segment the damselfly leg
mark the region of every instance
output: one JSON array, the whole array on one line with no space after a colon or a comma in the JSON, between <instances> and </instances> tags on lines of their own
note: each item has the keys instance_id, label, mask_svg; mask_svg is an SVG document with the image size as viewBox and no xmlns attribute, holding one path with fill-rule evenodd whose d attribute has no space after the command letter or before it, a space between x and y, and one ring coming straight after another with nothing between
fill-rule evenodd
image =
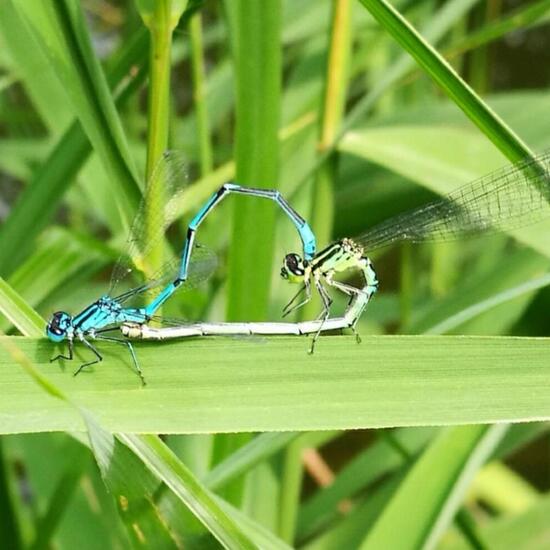
<instances>
[{"instance_id":1,"label":"damselfly leg","mask_svg":"<svg viewBox=\"0 0 550 550\"><path fill-rule=\"evenodd\" d=\"M357 295L366 295L365 290L334 280L332 273L325 278L326 283L330 286L339 290L350 296L352 298ZM355 327L358 318L350 328L355 336L357 344L361 343L361 338Z\"/></svg>"},{"instance_id":2,"label":"damselfly leg","mask_svg":"<svg viewBox=\"0 0 550 550\"><path fill-rule=\"evenodd\" d=\"M322 321L321 322L317 331L313 337L310 348L308 352L309 354L313 354L315 345L317 340L330 313L330 308L333 302L332 298L328 294L323 286L319 276L315 275L314 280L316 288L320 296L323 303L323 308L317 319Z\"/></svg>"},{"instance_id":3,"label":"damselfly leg","mask_svg":"<svg viewBox=\"0 0 550 550\"><path fill-rule=\"evenodd\" d=\"M82 364L73 374L73 376L77 376L81 371L87 367L101 362L103 358L96 348L82 336L80 336L79 339L85 346L93 352L96 357L96 359Z\"/></svg>"},{"instance_id":4,"label":"damselfly leg","mask_svg":"<svg viewBox=\"0 0 550 550\"><path fill-rule=\"evenodd\" d=\"M286 305L283 309L282 317L284 318L294 311L300 308L309 302L311 298L311 289L309 281L306 281L300 289ZM304 299L300 302L294 305L293 304L305 290L306 295Z\"/></svg>"},{"instance_id":5,"label":"damselfly leg","mask_svg":"<svg viewBox=\"0 0 550 550\"><path fill-rule=\"evenodd\" d=\"M60 359L71 360L72 362L74 353L72 352L74 351L73 344L73 340L69 338L68 342L69 354L70 355L66 356L63 354L59 354L56 356L50 359L50 363L56 361Z\"/></svg>"},{"instance_id":6,"label":"damselfly leg","mask_svg":"<svg viewBox=\"0 0 550 550\"><path fill-rule=\"evenodd\" d=\"M144 387L147 383L145 379L142 371L140 367L133 347L131 343L127 340L117 338L113 337L109 337L102 335L98 336L97 335L97 339L111 342L120 344L126 346L129 351L130 352L135 369L142 382L142 384Z\"/></svg>"}]
</instances>

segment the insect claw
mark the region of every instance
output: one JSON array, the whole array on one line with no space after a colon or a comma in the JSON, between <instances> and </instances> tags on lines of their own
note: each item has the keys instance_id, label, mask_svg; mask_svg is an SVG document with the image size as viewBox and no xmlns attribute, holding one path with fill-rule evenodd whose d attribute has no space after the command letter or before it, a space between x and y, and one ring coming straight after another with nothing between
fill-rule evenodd
<instances>
[{"instance_id":1,"label":"insect claw","mask_svg":"<svg viewBox=\"0 0 550 550\"><path fill-rule=\"evenodd\" d=\"M88 365L82 364L84 365L80 365L78 369L74 371L73 376L74 377L76 377L83 369L83 368Z\"/></svg>"},{"instance_id":2,"label":"insect claw","mask_svg":"<svg viewBox=\"0 0 550 550\"><path fill-rule=\"evenodd\" d=\"M64 354L58 354L57 356L53 357L49 360L50 362L51 363L58 360L63 359L68 360L72 360L72 357L63 355Z\"/></svg>"}]
</instances>

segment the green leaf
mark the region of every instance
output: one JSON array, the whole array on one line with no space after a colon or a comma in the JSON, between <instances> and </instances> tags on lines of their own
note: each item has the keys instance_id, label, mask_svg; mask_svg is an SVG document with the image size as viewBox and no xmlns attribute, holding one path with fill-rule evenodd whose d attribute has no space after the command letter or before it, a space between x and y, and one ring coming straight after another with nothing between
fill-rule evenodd
<instances>
[{"instance_id":1,"label":"green leaf","mask_svg":"<svg viewBox=\"0 0 550 550\"><path fill-rule=\"evenodd\" d=\"M185 433L366 428L394 426L458 424L509 420L518 421L550 419L550 407L545 390L550 368L547 359L548 340L541 338L406 336L364 337L362 345L356 345L353 337L321 337L315 357L307 356L307 341L301 338L283 337L269 338L262 344L253 341L213 338L163 344L136 344L136 352L149 385L142 390L125 347L106 343L98 344L105 361L75 378L71 375L81 362L90 358L87 350L77 345L75 362L50 363L50 358L63 349L42 339L12 338L59 387L94 411L108 430L119 432ZM11 388L0 398L0 416L5 417L0 429L4 433L82 429L82 423L72 411L39 393L6 353L0 352L0 388Z\"/></svg>"},{"instance_id":2,"label":"green leaf","mask_svg":"<svg viewBox=\"0 0 550 550\"><path fill-rule=\"evenodd\" d=\"M68 451L64 458L68 461L58 481L55 489L49 500L47 512L38 520L36 528L36 536L30 547L31 549L36 550L47 547L52 541L54 535L67 511L67 508L74 496L87 464L85 460L85 449L79 445Z\"/></svg>"},{"instance_id":3,"label":"green leaf","mask_svg":"<svg viewBox=\"0 0 550 550\"><path fill-rule=\"evenodd\" d=\"M123 217L129 225L138 202L140 194L133 165L121 123L118 117L108 85L98 60L93 51L80 4L69 0L61 0L51 3L40 3L32 6L26 2L17 0L15 5L19 13L31 30L36 41L32 47L40 47L46 54L53 69L67 93L74 110L95 150L100 156L107 172L116 184L112 187Z\"/></svg>"},{"instance_id":4,"label":"green leaf","mask_svg":"<svg viewBox=\"0 0 550 550\"><path fill-rule=\"evenodd\" d=\"M493 461L488 464L479 472L474 481L471 488L476 499L487 505L494 511L498 513L508 513L515 514L523 512L535 503L540 497L539 492L525 479L510 468L501 462Z\"/></svg>"},{"instance_id":5,"label":"green leaf","mask_svg":"<svg viewBox=\"0 0 550 550\"><path fill-rule=\"evenodd\" d=\"M533 155L529 149L521 140L476 94L460 77L453 69L421 36L399 12L384 0L360 0L361 2L398 43L404 48L480 129L511 161L517 161Z\"/></svg>"},{"instance_id":6,"label":"green leaf","mask_svg":"<svg viewBox=\"0 0 550 550\"><path fill-rule=\"evenodd\" d=\"M45 322L35 311L4 279L0 278L0 311L23 335L39 337L44 334Z\"/></svg>"},{"instance_id":7,"label":"green leaf","mask_svg":"<svg viewBox=\"0 0 550 550\"><path fill-rule=\"evenodd\" d=\"M339 146L340 150L370 160L387 168L444 196L454 189L487 174L491 171L505 165L506 161L480 135L452 126L393 126L348 132ZM544 227L550 228L550 220L534 226L511 230L509 234L550 258L550 245L544 237Z\"/></svg>"},{"instance_id":8,"label":"green leaf","mask_svg":"<svg viewBox=\"0 0 550 550\"><path fill-rule=\"evenodd\" d=\"M404 328L404 332L438 334L447 332L465 334L504 334L521 316L532 299L537 289L545 285L544 277L549 267L549 259L525 248L514 249L504 258L497 257L484 268L466 272L444 296L425 305ZM484 239L479 244L478 256L482 256L484 248L494 245L495 239Z\"/></svg>"},{"instance_id":9,"label":"green leaf","mask_svg":"<svg viewBox=\"0 0 550 550\"><path fill-rule=\"evenodd\" d=\"M339 472L333 483L326 487L320 489L304 502L300 510L299 523L299 535L304 539L336 517L338 504L345 499L355 497L358 493L382 478L393 473L407 464L407 458L393 445L389 445L387 439L380 435L376 441L364 451L358 454ZM392 440L396 441L401 449L413 456L417 455L437 433L437 428L399 429L392 432Z\"/></svg>"},{"instance_id":10,"label":"green leaf","mask_svg":"<svg viewBox=\"0 0 550 550\"><path fill-rule=\"evenodd\" d=\"M61 547L73 548L77 546L83 550L95 550L99 547L111 547L117 544L121 547L127 547L129 543L122 522L117 513L112 497L107 491L101 479L91 452L80 442L68 435L56 433L11 436L3 438L7 460L10 465L24 464L25 477L33 493L36 506L33 512L26 506L22 504L23 517L29 521L34 528L22 528L30 544L34 530L34 540L43 543L42 548L54 542ZM48 468L44 468L44 464L48 464Z\"/></svg>"},{"instance_id":11,"label":"green leaf","mask_svg":"<svg viewBox=\"0 0 550 550\"><path fill-rule=\"evenodd\" d=\"M217 465L204 477L203 481L209 488L213 490L217 489L236 477L245 473L255 465L284 447L294 440L299 434L295 432L277 432L271 433L267 432L259 435L233 453L226 459Z\"/></svg>"},{"instance_id":12,"label":"green leaf","mask_svg":"<svg viewBox=\"0 0 550 550\"><path fill-rule=\"evenodd\" d=\"M500 38L519 29L527 29L531 27L543 24L548 21L548 14L550 11L550 0L539 0L539 1L522 6L498 19L489 21L480 28L452 42L446 50L450 55L454 55L458 52L462 52L482 46Z\"/></svg>"},{"instance_id":13,"label":"green leaf","mask_svg":"<svg viewBox=\"0 0 550 550\"><path fill-rule=\"evenodd\" d=\"M89 274L89 268L93 267L96 271L111 261L117 258L117 254L102 243L76 234L72 234L61 228L53 228L44 233L34 254L16 270L9 280L10 284L19 292L24 295L29 303L36 306L58 287L69 280L77 280L81 274Z\"/></svg>"},{"instance_id":14,"label":"green leaf","mask_svg":"<svg viewBox=\"0 0 550 550\"><path fill-rule=\"evenodd\" d=\"M517 548L528 550L537 550L545 547L550 537L550 526L548 522L548 515L550 511L550 496L546 495L524 513L517 515L510 515L497 517L480 528L485 539L489 541L492 548L512 549ZM472 546L462 541L457 541L455 537L450 537L439 546L443 550L469 550Z\"/></svg>"},{"instance_id":15,"label":"green leaf","mask_svg":"<svg viewBox=\"0 0 550 550\"><path fill-rule=\"evenodd\" d=\"M6 0L0 11L0 29L4 38L5 46L12 59L13 69L20 79L34 106L49 129L54 135L58 135L65 130L72 118L71 108L67 108L65 92L62 85L52 72L47 63L45 52L38 48L34 47L33 37L14 8L14 0Z\"/></svg>"},{"instance_id":16,"label":"green leaf","mask_svg":"<svg viewBox=\"0 0 550 550\"><path fill-rule=\"evenodd\" d=\"M156 436L139 436L120 433L119 438L145 463L149 470L161 479L193 512L207 527L214 536L227 548L255 548L255 546L232 519L221 509L214 498L196 479L193 475L162 441Z\"/></svg>"},{"instance_id":17,"label":"green leaf","mask_svg":"<svg viewBox=\"0 0 550 550\"><path fill-rule=\"evenodd\" d=\"M355 503L354 508L338 522L334 523L329 529L321 532L303 547L308 550L337 550L341 548L358 548L364 538L366 532L370 530L385 508L402 481L406 469L402 468L388 480L370 491L368 497Z\"/></svg>"},{"instance_id":18,"label":"green leaf","mask_svg":"<svg viewBox=\"0 0 550 550\"><path fill-rule=\"evenodd\" d=\"M506 425L494 426L471 426L451 428L441 433L415 464L370 532L361 546L362 549L397 548L433 548L444 531L452 520L473 477L498 443L507 429Z\"/></svg>"},{"instance_id":19,"label":"green leaf","mask_svg":"<svg viewBox=\"0 0 550 550\"><path fill-rule=\"evenodd\" d=\"M531 294L535 291L550 285L550 273L544 275L515 286L493 295L486 299L473 304L459 311L438 324L432 326L424 332L428 334L438 334L447 333L456 328L471 320L479 315L517 298L522 297L526 294Z\"/></svg>"},{"instance_id":20,"label":"green leaf","mask_svg":"<svg viewBox=\"0 0 550 550\"><path fill-rule=\"evenodd\" d=\"M155 501L160 497L158 479L162 480L182 502L186 504L189 508L223 545L229 548L257 548L235 521L227 515L213 495L204 487L157 436L135 436L121 433L117 438L104 429L95 418L95 414L75 401L39 372L23 350L10 338L0 334L0 343L5 353L36 383L35 388L40 388L40 393L65 404L79 414L87 429L92 448L106 484L114 495L123 519L135 546L158 548L181 547L168 523L161 516L162 512L158 509ZM247 525L246 531L256 533L254 526ZM258 528L259 537L265 538L265 533ZM274 539L274 544L267 547L281 547Z\"/></svg>"},{"instance_id":21,"label":"green leaf","mask_svg":"<svg viewBox=\"0 0 550 550\"><path fill-rule=\"evenodd\" d=\"M0 241L4 244L0 248L0 274L9 274L31 248L35 238L50 220L61 202L64 194L71 184L91 150L91 145L79 122L74 122L63 135L51 151L48 157L34 173L25 190L19 197L10 214L0 228ZM109 72L109 81L113 86L118 86L132 65L142 59L148 43L146 31L139 33L131 40ZM140 71L117 92L117 105L122 106L145 76L143 71Z\"/></svg>"},{"instance_id":22,"label":"green leaf","mask_svg":"<svg viewBox=\"0 0 550 550\"><path fill-rule=\"evenodd\" d=\"M0 538L5 541L10 541L12 549L17 549L22 548L21 533L21 521L18 517L14 494L9 485L8 476L8 466L5 454L4 443L3 439L0 439L0 512L2 515L2 522L0 522Z\"/></svg>"}]
</instances>

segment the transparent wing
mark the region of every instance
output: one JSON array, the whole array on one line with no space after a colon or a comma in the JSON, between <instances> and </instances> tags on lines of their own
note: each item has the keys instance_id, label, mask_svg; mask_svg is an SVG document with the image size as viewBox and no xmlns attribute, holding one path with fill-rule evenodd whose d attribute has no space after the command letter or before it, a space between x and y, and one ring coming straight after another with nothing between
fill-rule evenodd
<instances>
[{"instance_id":1,"label":"transparent wing","mask_svg":"<svg viewBox=\"0 0 550 550\"><path fill-rule=\"evenodd\" d=\"M148 280L141 285L131 289L119 295L114 299L119 303L126 303L132 298L139 296L146 295L147 300L154 298L157 293L156 291L163 288L169 283L175 280L179 270L180 264L180 259L176 258L166 262L161 269ZM215 270L218 264L216 254L211 250L199 244L194 245L191 257L191 262L189 268L188 277L178 290L178 292L188 290L195 288L208 279Z\"/></svg>"},{"instance_id":2,"label":"transparent wing","mask_svg":"<svg viewBox=\"0 0 550 550\"><path fill-rule=\"evenodd\" d=\"M524 226L542 220L550 215L550 151L546 151L533 159L525 160L498 170L455 190L447 196L397 216L379 224L354 240L369 250L383 247L399 241L421 242L426 241L448 241L488 231L504 231Z\"/></svg>"},{"instance_id":3,"label":"transparent wing","mask_svg":"<svg viewBox=\"0 0 550 550\"><path fill-rule=\"evenodd\" d=\"M150 252L163 240L167 228L174 219L176 214L172 211L178 203L178 199L188 185L188 179L185 158L179 151L166 151L158 163L148 184L150 188L154 189L153 193L165 199L157 203L164 206L148 212L145 199L143 199L130 229L124 252L119 258L113 269L108 294L113 297L119 284L132 274L147 272L147 259Z\"/></svg>"}]
</instances>

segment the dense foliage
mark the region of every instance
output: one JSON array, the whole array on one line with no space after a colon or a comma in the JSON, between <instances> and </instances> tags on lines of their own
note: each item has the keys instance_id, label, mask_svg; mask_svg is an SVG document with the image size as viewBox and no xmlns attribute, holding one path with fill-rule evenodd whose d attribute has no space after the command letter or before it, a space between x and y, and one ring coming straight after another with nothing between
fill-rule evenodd
<instances>
[{"instance_id":1,"label":"dense foliage","mask_svg":"<svg viewBox=\"0 0 550 550\"><path fill-rule=\"evenodd\" d=\"M190 217L223 182L233 179L248 186L277 188L312 225L320 245L362 233L376 223L443 194L494 169L549 147L548 0L513 2L494 0L359 0L235 0L223 2L168 0L101 2L4 0L0 10L0 308L0 403L0 539L2 548L212 548L221 545L232 548L545 548L550 534L547 420L550 416L548 349L550 220L503 234L453 243L392 246L371 254L382 286L359 323L360 346L351 335L322 336L313 357L301 338L219 338L134 346L149 384L142 389L125 350L114 344L99 344L105 361L73 378L72 373L89 351L78 346L75 361L49 362L62 348L43 338L45 321L56 309L78 312L106 291L112 266L125 250L128 230L144 195L145 241L153 242L143 271L153 273L170 247L178 255ZM175 295L162 310L166 316L202 320L277 320L295 290L279 277L282 257L300 246L295 230L272 202L232 195L200 227L199 240L219 254L219 267L207 283ZM166 209L167 240L154 239L156 216L167 198L150 183L164 151L169 148L186 158L176 202ZM294 315L294 320L315 318L321 305L317 299ZM346 297L335 294L334 313L345 309Z\"/></svg>"}]
</instances>

